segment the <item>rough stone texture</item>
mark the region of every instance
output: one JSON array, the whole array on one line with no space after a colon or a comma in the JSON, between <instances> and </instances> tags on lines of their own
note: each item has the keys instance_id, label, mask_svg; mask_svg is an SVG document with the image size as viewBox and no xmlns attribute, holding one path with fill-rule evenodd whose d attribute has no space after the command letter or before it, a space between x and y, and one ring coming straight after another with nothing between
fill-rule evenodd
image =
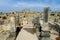
<instances>
[{"instance_id":1,"label":"rough stone texture","mask_svg":"<svg viewBox=\"0 0 60 40\"><path fill-rule=\"evenodd\" d=\"M60 37L57 37L56 40L60 40Z\"/></svg>"},{"instance_id":2,"label":"rough stone texture","mask_svg":"<svg viewBox=\"0 0 60 40\"><path fill-rule=\"evenodd\" d=\"M0 33L0 40L6 40L9 35L9 32L2 32L4 33Z\"/></svg>"}]
</instances>

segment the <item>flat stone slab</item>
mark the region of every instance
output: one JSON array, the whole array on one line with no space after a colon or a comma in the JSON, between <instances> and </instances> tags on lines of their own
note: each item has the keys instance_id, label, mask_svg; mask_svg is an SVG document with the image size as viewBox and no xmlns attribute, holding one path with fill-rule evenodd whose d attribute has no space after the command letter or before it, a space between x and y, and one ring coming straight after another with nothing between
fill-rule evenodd
<instances>
[{"instance_id":1,"label":"flat stone slab","mask_svg":"<svg viewBox=\"0 0 60 40\"><path fill-rule=\"evenodd\" d=\"M32 34L24 29L22 28L17 37L16 40L38 40L38 39L35 33L33 34Z\"/></svg>"}]
</instances>

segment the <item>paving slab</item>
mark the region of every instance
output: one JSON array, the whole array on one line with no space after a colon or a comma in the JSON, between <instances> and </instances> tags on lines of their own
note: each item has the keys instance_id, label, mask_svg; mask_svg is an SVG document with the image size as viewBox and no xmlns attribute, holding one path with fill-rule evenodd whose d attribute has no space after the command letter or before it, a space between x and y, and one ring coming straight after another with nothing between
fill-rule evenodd
<instances>
[{"instance_id":1,"label":"paving slab","mask_svg":"<svg viewBox=\"0 0 60 40\"><path fill-rule=\"evenodd\" d=\"M33 34L27 31L22 28L17 37L16 40L38 40L38 39L35 33Z\"/></svg>"}]
</instances>

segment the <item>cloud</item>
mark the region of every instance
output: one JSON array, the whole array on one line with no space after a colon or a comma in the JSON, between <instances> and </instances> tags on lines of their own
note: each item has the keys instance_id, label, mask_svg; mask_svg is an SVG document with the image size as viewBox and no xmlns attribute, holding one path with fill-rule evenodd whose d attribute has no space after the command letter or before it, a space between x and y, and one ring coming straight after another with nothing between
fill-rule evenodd
<instances>
[{"instance_id":1,"label":"cloud","mask_svg":"<svg viewBox=\"0 0 60 40\"><path fill-rule=\"evenodd\" d=\"M50 7L51 9L53 8L57 9L60 8L60 5L53 4L56 2L52 1L52 4L45 3L41 2L40 3L36 2L35 4L35 2L31 3L27 2L18 2L12 6L19 8L21 7L22 8L39 8Z\"/></svg>"},{"instance_id":2,"label":"cloud","mask_svg":"<svg viewBox=\"0 0 60 40\"><path fill-rule=\"evenodd\" d=\"M16 2L18 3L14 4L14 7L28 7L26 8L35 7L44 7L49 6L51 5L47 5L43 3L33 3L21 2Z\"/></svg>"},{"instance_id":3,"label":"cloud","mask_svg":"<svg viewBox=\"0 0 60 40\"><path fill-rule=\"evenodd\" d=\"M60 9L60 4L58 0L0 0L0 11L2 8L3 12L5 10L9 11L7 10L14 10L12 9L19 10L26 9L39 10L43 10L44 7L50 7L52 11L53 10L57 10ZM6 10L6 8L7 8L7 9Z\"/></svg>"}]
</instances>

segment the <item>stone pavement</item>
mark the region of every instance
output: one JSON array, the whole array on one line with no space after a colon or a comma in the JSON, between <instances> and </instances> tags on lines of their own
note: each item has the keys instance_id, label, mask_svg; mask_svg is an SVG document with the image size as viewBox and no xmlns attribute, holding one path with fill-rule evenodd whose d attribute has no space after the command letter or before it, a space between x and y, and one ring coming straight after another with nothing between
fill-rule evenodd
<instances>
[{"instance_id":1,"label":"stone pavement","mask_svg":"<svg viewBox=\"0 0 60 40\"><path fill-rule=\"evenodd\" d=\"M27 31L22 28L17 37L16 40L38 40L38 39L35 33L33 34Z\"/></svg>"}]
</instances>

